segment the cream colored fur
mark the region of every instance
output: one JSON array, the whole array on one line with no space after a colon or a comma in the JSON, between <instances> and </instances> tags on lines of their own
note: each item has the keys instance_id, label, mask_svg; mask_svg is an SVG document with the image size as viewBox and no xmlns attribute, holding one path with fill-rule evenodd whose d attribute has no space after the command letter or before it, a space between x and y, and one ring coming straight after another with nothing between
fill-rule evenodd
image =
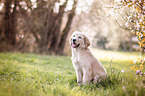
<instances>
[{"instance_id":1,"label":"cream colored fur","mask_svg":"<svg viewBox=\"0 0 145 96\"><path fill-rule=\"evenodd\" d=\"M105 69L99 61L99 60L94 57L88 48L88 47L90 44L88 37L81 32L74 32L70 38L69 42L70 42L72 53L72 57L71 59L74 67L76 71L77 78L77 82L80 84L89 84L91 80L94 80L94 82L98 82L96 81L100 78L105 78L107 75L107 73ZM74 45L73 43L74 38L75 39L76 40ZM77 46L79 47L76 47ZM75 47L77 48L74 48Z\"/></svg>"}]
</instances>

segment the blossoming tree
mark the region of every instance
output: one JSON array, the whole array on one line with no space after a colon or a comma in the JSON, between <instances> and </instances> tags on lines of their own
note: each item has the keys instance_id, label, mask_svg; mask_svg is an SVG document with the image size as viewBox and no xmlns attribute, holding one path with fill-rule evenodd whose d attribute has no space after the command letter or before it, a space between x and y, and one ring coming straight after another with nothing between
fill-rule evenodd
<instances>
[{"instance_id":1,"label":"blossoming tree","mask_svg":"<svg viewBox=\"0 0 145 96\"><path fill-rule=\"evenodd\" d=\"M140 47L140 57L138 57L137 59L133 59L129 61L133 64L134 64L134 66L129 68L134 69L135 69L137 73L137 74L144 75L143 73L144 71L145 60L144 56L145 48L145 0L119 0L119 2L117 2L117 3L113 5L113 11L115 18L116 22L118 23L121 28L128 30L133 33L137 37L139 42L138 43Z\"/></svg>"}]
</instances>

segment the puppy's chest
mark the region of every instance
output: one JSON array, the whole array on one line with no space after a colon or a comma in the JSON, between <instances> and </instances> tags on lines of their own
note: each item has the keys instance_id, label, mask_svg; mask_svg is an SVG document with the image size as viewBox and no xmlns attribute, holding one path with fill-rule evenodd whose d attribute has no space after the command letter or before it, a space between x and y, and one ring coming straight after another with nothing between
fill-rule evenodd
<instances>
[{"instance_id":1,"label":"puppy's chest","mask_svg":"<svg viewBox=\"0 0 145 96\"><path fill-rule=\"evenodd\" d=\"M84 66L84 62L82 61L83 59L79 56L73 56L72 59L74 65L76 66L80 66L80 67Z\"/></svg>"},{"instance_id":2,"label":"puppy's chest","mask_svg":"<svg viewBox=\"0 0 145 96\"><path fill-rule=\"evenodd\" d=\"M76 65L80 65L80 62L79 58L74 57L73 60L74 64Z\"/></svg>"}]
</instances>

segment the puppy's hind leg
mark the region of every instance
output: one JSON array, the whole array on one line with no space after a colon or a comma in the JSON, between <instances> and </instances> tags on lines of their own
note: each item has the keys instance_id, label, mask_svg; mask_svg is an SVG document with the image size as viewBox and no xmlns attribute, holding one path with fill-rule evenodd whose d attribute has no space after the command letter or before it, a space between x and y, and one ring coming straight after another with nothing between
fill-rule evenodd
<instances>
[{"instance_id":1,"label":"puppy's hind leg","mask_svg":"<svg viewBox=\"0 0 145 96\"><path fill-rule=\"evenodd\" d=\"M95 84L99 82L101 82L102 79L103 81L106 77L106 75L100 76L101 75L96 75L94 78L93 83Z\"/></svg>"},{"instance_id":2,"label":"puppy's hind leg","mask_svg":"<svg viewBox=\"0 0 145 96\"><path fill-rule=\"evenodd\" d=\"M98 75L96 75L93 80L93 83L96 84L99 80L100 76Z\"/></svg>"},{"instance_id":3,"label":"puppy's hind leg","mask_svg":"<svg viewBox=\"0 0 145 96\"><path fill-rule=\"evenodd\" d=\"M92 79L92 71L88 69L84 69L86 70L83 70L83 82L84 86L85 84L89 84Z\"/></svg>"}]
</instances>

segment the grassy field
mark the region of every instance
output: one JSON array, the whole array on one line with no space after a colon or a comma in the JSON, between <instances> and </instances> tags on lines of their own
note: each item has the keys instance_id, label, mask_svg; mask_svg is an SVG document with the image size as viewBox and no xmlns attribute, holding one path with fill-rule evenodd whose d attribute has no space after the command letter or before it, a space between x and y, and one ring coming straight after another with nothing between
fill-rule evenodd
<instances>
[{"instance_id":1,"label":"grassy field","mask_svg":"<svg viewBox=\"0 0 145 96\"><path fill-rule=\"evenodd\" d=\"M76 78L75 71L73 67L71 62L70 57L64 56L52 56L42 55L32 54L12 53L0 53L0 96L114 96L145 96L145 85L143 80L145 79L144 77L137 76L134 71L130 70L130 66L132 66L129 61L130 58L137 56L137 53L130 53L106 51L93 49L92 50L95 56L99 59L106 69L108 73L108 79L104 80L97 84L94 84L78 86L76 82Z\"/></svg>"}]
</instances>

